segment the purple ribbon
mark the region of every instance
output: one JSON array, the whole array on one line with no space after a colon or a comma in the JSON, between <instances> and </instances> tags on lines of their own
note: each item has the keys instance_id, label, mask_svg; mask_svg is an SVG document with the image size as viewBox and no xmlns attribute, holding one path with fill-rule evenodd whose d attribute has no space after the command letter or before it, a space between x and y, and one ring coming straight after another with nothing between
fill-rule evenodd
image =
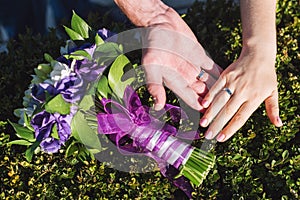
<instances>
[{"instance_id":1,"label":"purple ribbon","mask_svg":"<svg viewBox=\"0 0 300 200\"><path fill-rule=\"evenodd\" d=\"M179 138L187 139L191 140L199 138L199 134L195 131L187 132L178 132L175 127L157 120L165 113L169 112L172 120L176 122L182 118L186 118L186 114L178 107L167 104L164 111L157 112L155 117L149 113L150 109L149 107L142 105L141 101L137 94L130 86L125 89L123 100L124 102L124 106L113 100L102 98L101 103L105 112L97 114L98 126L98 133L107 135L111 141L115 143L120 152L124 154L132 154L137 153L144 154L156 160L161 170L161 173L186 193L188 197L191 197L192 188L189 181L184 177L182 176L176 179L173 177L179 173L179 167L184 164L184 161L189 153L193 150L191 145L189 145L178 139ZM132 142L128 144L128 138L132 139Z\"/></svg>"}]
</instances>

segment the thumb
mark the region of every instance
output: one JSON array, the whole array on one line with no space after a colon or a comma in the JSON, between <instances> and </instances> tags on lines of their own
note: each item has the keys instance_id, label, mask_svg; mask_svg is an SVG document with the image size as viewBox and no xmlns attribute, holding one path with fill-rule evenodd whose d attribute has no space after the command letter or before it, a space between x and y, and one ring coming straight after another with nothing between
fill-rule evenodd
<instances>
[{"instance_id":1,"label":"thumb","mask_svg":"<svg viewBox=\"0 0 300 200\"><path fill-rule=\"evenodd\" d=\"M278 94L277 90L274 90L271 95L265 101L265 103L267 114L270 120L275 126L280 127L283 125L279 115L278 95Z\"/></svg>"},{"instance_id":2,"label":"thumb","mask_svg":"<svg viewBox=\"0 0 300 200\"><path fill-rule=\"evenodd\" d=\"M153 97L155 100L154 106L154 110L158 111L159 110L163 109L165 105L166 101L166 93L163 85L154 83L148 83L147 86L149 92Z\"/></svg>"}]
</instances>

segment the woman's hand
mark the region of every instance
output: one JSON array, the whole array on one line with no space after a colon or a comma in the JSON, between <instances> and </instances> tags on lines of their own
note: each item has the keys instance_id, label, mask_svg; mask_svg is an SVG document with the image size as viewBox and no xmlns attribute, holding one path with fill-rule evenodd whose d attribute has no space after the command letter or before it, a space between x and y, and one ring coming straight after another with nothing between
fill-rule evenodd
<instances>
[{"instance_id":1,"label":"woman's hand","mask_svg":"<svg viewBox=\"0 0 300 200\"><path fill-rule=\"evenodd\" d=\"M243 46L241 54L237 60L233 63L223 72L218 80L205 97L202 102L203 107L208 108L204 115L200 121L201 126L206 127L210 124L205 136L209 139L216 137L217 141L223 142L230 138L247 120L264 100L267 114L273 124L277 126L283 126L279 114L278 97L277 86L277 79L275 69L276 47L276 27L275 20L276 0L261 1L259 0L240 0L242 24Z\"/></svg>"},{"instance_id":2,"label":"woman's hand","mask_svg":"<svg viewBox=\"0 0 300 200\"><path fill-rule=\"evenodd\" d=\"M277 84L277 78L274 65L275 65L274 48L266 48L262 47L257 50L249 49L245 47L242 52L241 56L225 70L215 84L210 90L203 100L202 105L207 109L199 124L204 127L210 126L209 127L205 135L207 139L212 139L217 135L216 139L220 142L223 142L230 138L247 120L264 100L265 103L267 114L271 122L278 127L283 125L279 116ZM228 87L229 91L223 90Z\"/></svg>"}]
</instances>

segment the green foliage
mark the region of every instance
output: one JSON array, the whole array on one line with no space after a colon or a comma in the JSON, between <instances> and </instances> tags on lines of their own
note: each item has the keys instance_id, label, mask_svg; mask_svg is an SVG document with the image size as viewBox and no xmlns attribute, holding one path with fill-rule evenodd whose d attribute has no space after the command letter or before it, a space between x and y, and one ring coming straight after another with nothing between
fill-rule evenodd
<instances>
[{"instance_id":1,"label":"green foliage","mask_svg":"<svg viewBox=\"0 0 300 200\"><path fill-rule=\"evenodd\" d=\"M33 36L30 32L9 43L9 53L0 55L1 83L0 130L0 195L1 199L127 199L184 199L182 194L158 173L134 174L120 172L107 167L103 164L89 159L82 145L71 140L68 148L61 151L68 151L67 156L60 154L51 155L42 153L32 159L31 163L27 162L22 153L26 150L26 146L6 145L9 141L13 140L14 131L4 119L16 120L12 114L14 109L21 106L23 93L31 79L30 75L38 64L44 62L43 55L46 51L55 59L59 54L59 47L63 45L62 41L53 35L45 36ZM277 17L278 51L276 67L278 73L280 114L284 122L283 128L277 128L270 124L267 117L263 105L258 109L241 129L227 143L218 143L215 151L218 163L194 195L196 199L300 199L300 136L299 129L300 119L299 115L300 93L299 75L300 57L299 45L300 31L300 6L298 0L280 0L277 6ZM193 6L184 18L196 34L200 41L216 62L225 67L238 57L241 47L241 31L238 6L233 6L232 1L208 0L207 5L199 2ZM105 19L98 19L96 14L91 14L89 19L95 19L92 23L88 22L92 27L107 25L107 28L118 32L124 29L124 25L109 25ZM106 88L102 92L107 95L111 91Z\"/></svg>"},{"instance_id":2,"label":"green foliage","mask_svg":"<svg viewBox=\"0 0 300 200\"><path fill-rule=\"evenodd\" d=\"M240 16L239 6L237 4L235 0L227 0L223 1L217 0L207 0L207 2L200 1L195 3L191 8L188 13L184 18L187 23L191 28L197 37L199 41L210 55L214 61L224 68L228 66L233 60L237 58L241 49Z\"/></svg>"},{"instance_id":3,"label":"green foliage","mask_svg":"<svg viewBox=\"0 0 300 200\"><path fill-rule=\"evenodd\" d=\"M65 30L69 36L71 40L83 40L87 38L89 38L89 30L91 29L87 23L73 11L73 13L71 21L71 28L64 26Z\"/></svg>"},{"instance_id":4,"label":"green foliage","mask_svg":"<svg viewBox=\"0 0 300 200\"><path fill-rule=\"evenodd\" d=\"M72 134L74 134L75 139L86 145L88 149L94 153L98 153L98 152L102 151L101 144L95 130L91 128L90 124L88 124L87 120L84 120L85 118L84 114L80 112L77 112L73 119L71 124L72 130L74 130ZM83 99L85 102L85 99L91 97L89 96L88 96ZM88 104L91 105L93 104Z\"/></svg>"},{"instance_id":5,"label":"green foliage","mask_svg":"<svg viewBox=\"0 0 300 200\"><path fill-rule=\"evenodd\" d=\"M124 73L124 68L130 66L132 69L132 65L126 56L122 55L119 55L112 64L108 76L108 81L109 85L112 89L115 94L121 99L123 97L126 86L131 84L134 80L134 78L130 78L124 81L122 81L122 77Z\"/></svg>"},{"instance_id":6,"label":"green foliage","mask_svg":"<svg viewBox=\"0 0 300 200\"><path fill-rule=\"evenodd\" d=\"M61 94L57 95L49 101L47 102L45 106L45 110L50 113L57 113L55 112L62 114L62 115L66 115L70 113L70 111L71 103L66 102L63 98Z\"/></svg>"}]
</instances>

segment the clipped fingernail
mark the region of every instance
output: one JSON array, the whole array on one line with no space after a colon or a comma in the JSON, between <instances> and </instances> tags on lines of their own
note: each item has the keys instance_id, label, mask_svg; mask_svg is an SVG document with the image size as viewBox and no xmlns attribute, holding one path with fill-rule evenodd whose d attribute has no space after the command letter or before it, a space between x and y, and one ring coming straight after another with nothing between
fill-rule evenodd
<instances>
[{"instance_id":1,"label":"clipped fingernail","mask_svg":"<svg viewBox=\"0 0 300 200\"><path fill-rule=\"evenodd\" d=\"M202 118L200 121L200 124L202 127L206 127L208 123L208 120L206 118Z\"/></svg>"},{"instance_id":2,"label":"clipped fingernail","mask_svg":"<svg viewBox=\"0 0 300 200\"><path fill-rule=\"evenodd\" d=\"M155 110L158 111L164 108L164 105L162 104L155 104L154 107Z\"/></svg>"},{"instance_id":3,"label":"clipped fingernail","mask_svg":"<svg viewBox=\"0 0 300 200\"><path fill-rule=\"evenodd\" d=\"M225 134L220 133L217 137L216 140L220 142L224 141L225 137L226 138Z\"/></svg>"},{"instance_id":4,"label":"clipped fingernail","mask_svg":"<svg viewBox=\"0 0 300 200\"><path fill-rule=\"evenodd\" d=\"M207 108L209 106L209 102L207 100L203 100L202 103L201 103L204 108Z\"/></svg>"},{"instance_id":5,"label":"clipped fingernail","mask_svg":"<svg viewBox=\"0 0 300 200\"><path fill-rule=\"evenodd\" d=\"M279 126L282 126L283 124L281 118L278 116L276 119L277 122Z\"/></svg>"},{"instance_id":6,"label":"clipped fingernail","mask_svg":"<svg viewBox=\"0 0 300 200\"><path fill-rule=\"evenodd\" d=\"M211 140L209 139L213 139L213 135L212 131L208 131L207 133L206 131L205 138Z\"/></svg>"}]
</instances>

